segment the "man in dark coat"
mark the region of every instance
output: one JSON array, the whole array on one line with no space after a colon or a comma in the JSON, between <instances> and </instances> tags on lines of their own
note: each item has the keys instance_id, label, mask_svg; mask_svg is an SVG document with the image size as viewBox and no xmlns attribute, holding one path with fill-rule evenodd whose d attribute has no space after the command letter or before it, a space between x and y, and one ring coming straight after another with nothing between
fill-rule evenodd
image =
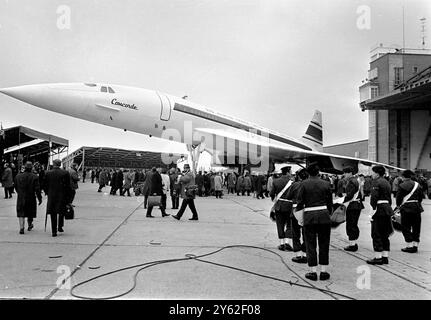
<instances>
[{"instance_id":1,"label":"man in dark coat","mask_svg":"<svg viewBox=\"0 0 431 320\"><path fill-rule=\"evenodd\" d=\"M359 183L357 178L353 176L353 167L347 167L343 169L345 182L346 180L345 189L346 195L344 199L344 203L347 203L346 216L346 231L349 241L349 246L345 247L344 250L354 252L358 250L358 246L356 242L359 237L360 231L358 227L358 223L361 211L364 207L362 203L362 196L360 193L360 188Z\"/></svg>"},{"instance_id":2,"label":"man in dark coat","mask_svg":"<svg viewBox=\"0 0 431 320\"><path fill-rule=\"evenodd\" d=\"M420 239L421 219L421 213L423 210L421 204L424 197L423 190L420 184L412 180L414 173L410 170L406 170L402 173L403 181L399 186L396 196L396 205L400 208L402 231L406 244L406 248L400 249L404 252L413 253L417 253ZM415 184L417 184L416 189L413 191ZM412 195L407 198L410 193Z\"/></svg>"},{"instance_id":3,"label":"man in dark coat","mask_svg":"<svg viewBox=\"0 0 431 320\"><path fill-rule=\"evenodd\" d=\"M298 192L297 205L297 210L304 209L303 216L303 225L306 244L307 258L308 264L311 270L304 276L308 279L315 281L317 280L317 264L319 263L321 269L320 276L320 280L329 280L330 274L326 271L326 267L329 263L329 250L331 227L330 213L331 215L333 203L330 183L319 178L319 168L315 163L306 168L310 177L302 182ZM319 257L317 260L317 242L319 250Z\"/></svg>"},{"instance_id":4,"label":"man in dark coat","mask_svg":"<svg viewBox=\"0 0 431 320\"><path fill-rule=\"evenodd\" d=\"M123 181L124 179L123 170L121 167L117 172L115 186L116 184L116 188L114 194L116 194L116 191L119 190L121 196L123 193Z\"/></svg>"},{"instance_id":5,"label":"man in dark coat","mask_svg":"<svg viewBox=\"0 0 431 320\"><path fill-rule=\"evenodd\" d=\"M63 228L64 224L64 213L66 208L66 204L70 203L71 188L70 181L70 175L68 171L60 168L62 160L56 159L53 162L53 168L46 173L45 181L46 187L45 187L48 197L46 212L51 218L51 229L53 238L57 236L57 230L60 232L64 232ZM58 220L58 226L56 225Z\"/></svg>"},{"instance_id":6,"label":"man in dark coat","mask_svg":"<svg viewBox=\"0 0 431 320\"><path fill-rule=\"evenodd\" d=\"M373 173L373 179L370 203L373 209L376 210L371 219L371 235L373 242L373 247L375 254L375 258L366 261L369 264L378 264L376 265L388 264L388 256L390 248L390 244L389 237L393 231L391 220L391 216L393 215L393 211L391 207L392 202L391 193L391 186L387 179L384 178L385 172L385 168L380 165L372 167Z\"/></svg>"},{"instance_id":7,"label":"man in dark coat","mask_svg":"<svg viewBox=\"0 0 431 320\"><path fill-rule=\"evenodd\" d=\"M289 189L292 184L291 177L289 172L291 167L286 166L281 169L282 175L281 177L274 180L272 190L270 194L271 200L274 200L284 189L284 192L280 195L279 199L275 203L273 209L275 212L275 216L277 228L278 237L280 241L280 245L278 247L279 250L284 251L292 251L292 235L291 230L290 215L292 211L292 200L288 200L287 196ZM287 189L284 188L287 186Z\"/></svg>"},{"instance_id":8,"label":"man in dark coat","mask_svg":"<svg viewBox=\"0 0 431 320\"><path fill-rule=\"evenodd\" d=\"M17 207L17 217L19 218L20 230L20 234L24 234L24 228L25 218L27 218L28 226L28 231L31 231L33 228L33 219L36 218L37 207L36 202L36 198L37 196L39 206L42 202L42 197L40 189L39 180L38 176L32 172L33 167L31 162L26 162L25 167L25 171L16 175L15 182L15 187L18 195L16 209Z\"/></svg>"},{"instance_id":9,"label":"man in dark coat","mask_svg":"<svg viewBox=\"0 0 431 320\"><path fill-rule=\"evenodd\" d=\"M110 194L112 195L116 195L116 192L118 188L117 188L116 184L117 178L116 179L117 175L116 169L115 171L114 169L111 177L111 187Z\"/></svg>"},{"instance_id":10,"label":"man in dark coat","mask_svg":"<svg viewBox=\"0 0 431 320\"><path fill-rule=\"evenodd\" d=\"M155 167L153 167L147 178L148 180L149 195L152 196L160 196L160 198L163 194L163 189L162 178L160 174ZM152 205L148 204L148 207L146 217L151 218L155 217L151 215L153 207ZM165 211L165 208L161 204L160 208L162 212L162 217L168 216Z\"/></svg>"}]
</instances>

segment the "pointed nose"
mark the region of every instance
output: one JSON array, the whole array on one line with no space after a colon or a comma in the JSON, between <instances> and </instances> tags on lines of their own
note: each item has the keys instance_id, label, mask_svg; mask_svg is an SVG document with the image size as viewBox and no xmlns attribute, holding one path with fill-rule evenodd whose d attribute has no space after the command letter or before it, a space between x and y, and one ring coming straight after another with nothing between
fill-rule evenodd
<instances>
[{"instance_id":1,"label":"pointed nose","mask_svg":"<svg viewBox=\"0 0 431 320\"><path fill-rule=\"evenodd\" d=\"M25 86L21 86L5 88L0 88L0 92L4 94L19 100L29 103L31 103L36 99L45 91L46 87L41 85L27 85Z\"/></svg>"}]
</instances>

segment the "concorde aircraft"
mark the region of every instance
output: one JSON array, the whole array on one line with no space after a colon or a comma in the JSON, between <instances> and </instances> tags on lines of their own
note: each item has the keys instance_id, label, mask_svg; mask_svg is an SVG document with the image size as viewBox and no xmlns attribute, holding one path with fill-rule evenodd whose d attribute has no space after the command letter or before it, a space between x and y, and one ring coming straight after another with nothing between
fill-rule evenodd
<instances>
[{"instance_id":1,"label":"concorde aircraft","mask_svg":"<svg viewBox=\"0 0 431 320\"><path fill-rule=\"evenodd\" d=\"M281 133L223 114L187 100L157 91L119 85L87 83L57 83L55 84L41 84L20 86L0 89L2 93L40 108L105 125L170 140L186 143L192 158L192 164L196 165L201 152L206 150L216 155L221 164L229 165L248 164L269 168L270 163L294 163L298 164L317 163L322 171L340 173L345 166L352 166L357 169L361 164L368 166L380 164L388 168L399 170L403 169L363 159L332 154L322 152L322 126L321 113L316 111L302 139L296 139ZM285 124L288 125L288 117Z\"/></svg>"}]
</instances>

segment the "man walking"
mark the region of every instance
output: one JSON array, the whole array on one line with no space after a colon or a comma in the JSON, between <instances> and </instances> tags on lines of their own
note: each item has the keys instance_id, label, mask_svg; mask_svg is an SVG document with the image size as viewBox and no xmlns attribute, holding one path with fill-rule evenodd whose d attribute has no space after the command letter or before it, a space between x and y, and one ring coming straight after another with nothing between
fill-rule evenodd
<instances>
[{"instance_id":1,"label":"man walking","mask_svg":"<svg viewBox=\"0 0 431 320\"><path fill-rule=\"evenodd\" d=\"M20 230L19 234L24 234L25 218L27 218L28 227L28 231L31 231L33 228L33 219L36 218L37 209L36 202L36 198L37 196L39 206L42 202L42 197L40 189L39 180L38 176L32 172L33 167L31 162L26 162L25 167L25 172L17 174L15 181L16 181L15 187L17 192L17 202L16 206L17 212L17 216L19 219Z\"/></svg>"},{"instance_id":2,"label":"man walking","mask_svg":"<svg viewBox=\"0 0 431 320\"><path fill-rule=\"evenodd\" d=\"M150 174L148 174L147 178L148 182L149 194L151 196L158 196L162 197L163 193L163 187L162 178L158 171L157 171L155 167L153 167ZM149 202L148 205L146 217L148 218L152 218L155 217L151 215L153 209L153 205ZM165 209L161 203L160 208L162 212L162 217L168 216L168 214L166 214Z\"/></svg>"},{"instance_id":3,"label":"man walking","mask_svg":"<svg viewBox=\"0 0 431 320\"><path fill-rule=\"evenodd\" d=\"M70 176L69 172L61 168L61 160L55 159L53 162L53 168L46 173L45 181L46 185L45 189L47 193L48 197L46 212L51 218L51 229L53 238L57 236L57 230L60 232L64 232L63 228L64 224L64 215L66 208L66 204L70 202L71 189Z\"/></svg>"},{"instance_id":4,"label":"man walking","mask_svg":"<svg viewBox=\"0 0 431 320\"><path fill-rule=\"evenodd\" d=\"M192 217L188 220L198 220L198 214L195 205L194 201L195 197L195 193L191 187L195 185L195 179L193 175L190 171L190 167L188 164L184 164L184 170L183 175L178 179L181 184L181 196L183 199L180 209L176 215L172 215L175 219L180 220L187 206L188 206L192 212Z\"/></svg>"}]
</instances>

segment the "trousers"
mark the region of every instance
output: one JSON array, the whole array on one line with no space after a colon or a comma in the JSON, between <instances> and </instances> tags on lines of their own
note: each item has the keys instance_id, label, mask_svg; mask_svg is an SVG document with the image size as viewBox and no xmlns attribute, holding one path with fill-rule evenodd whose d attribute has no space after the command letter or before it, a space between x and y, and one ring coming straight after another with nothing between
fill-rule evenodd
<instances>
[{"instance_id":1,"label":"trousers","mask_svg":"<svg viewBox=\"0 0 431 320\"><path fill-rule=\"evenodd\" d=\"M192 213L192 218L198 218L198 214L195 206L194 199L183 199L180 209L176 215L179 217L181 217L185 211L188 205Z\"/></svg>"},{"instance_id":2,"label":"trousers","mask_svg":"<svg viewBox=\"0 0 431 320\"><path fill-rule=\"evenodd\" d=\"M304 231L306 245L306 249L308 264L311 267L317 266L318 262L321 265L329 265L329 249L331 228L330 224L310 224L303 227ZM318 260L317 257L317 242L319 247Z\"/></svg>"}]
</instances>

